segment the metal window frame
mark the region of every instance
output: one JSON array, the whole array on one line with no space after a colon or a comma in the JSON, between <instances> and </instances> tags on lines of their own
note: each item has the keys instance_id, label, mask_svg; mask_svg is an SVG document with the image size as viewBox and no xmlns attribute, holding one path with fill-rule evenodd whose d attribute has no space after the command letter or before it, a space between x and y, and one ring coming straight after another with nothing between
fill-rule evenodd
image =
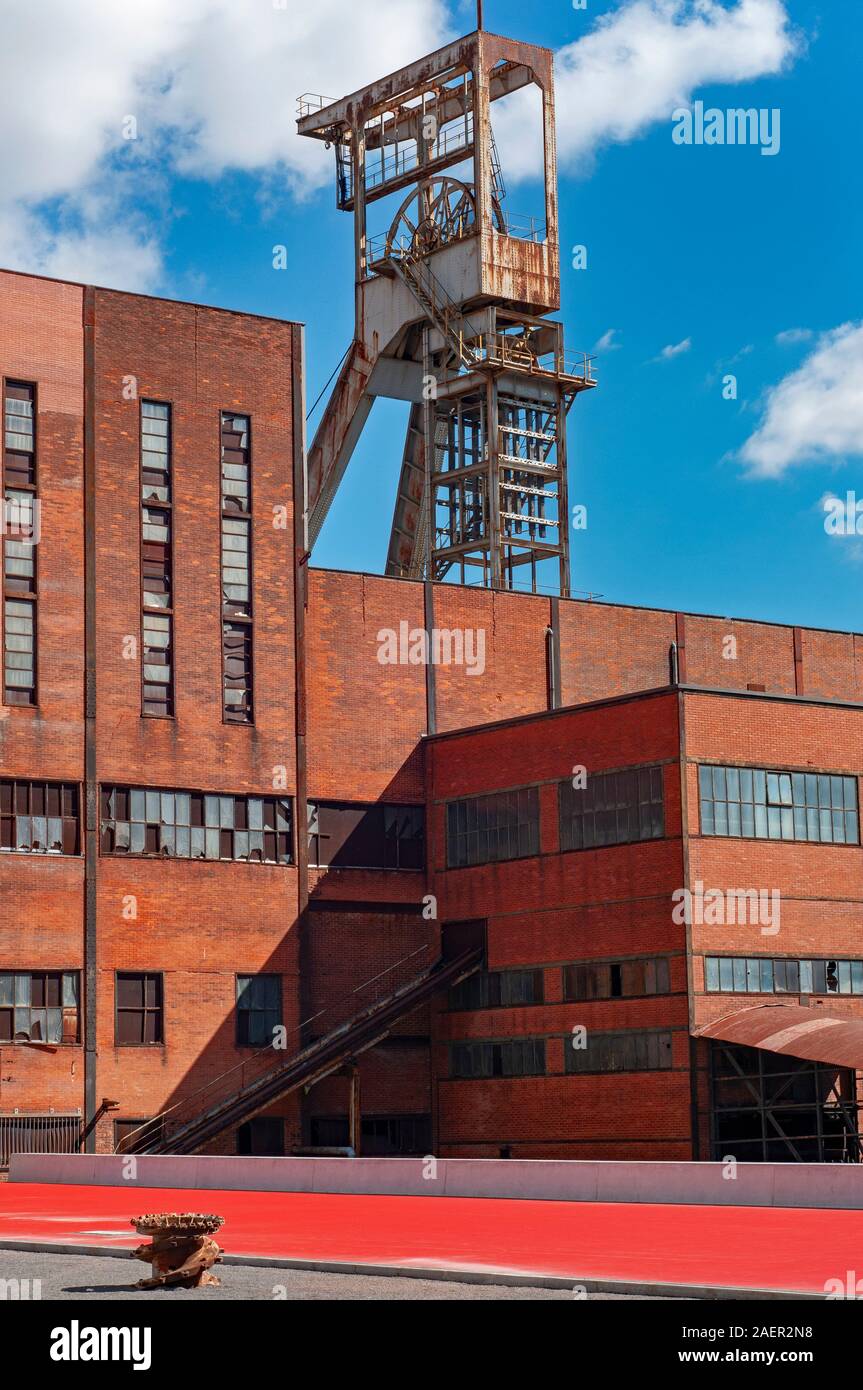
<instances>
[{"instance_id":1,"label":"metal window frame","mask_svg":"<svg viewBox=\"0 0 863 1390\"><path fill-rule=\"evenodd\" d=\"M3 707L11 710L38 709L40 701L39 642L39 620L40 612L38 547L33 546L33 597L21 600L31 604L33 612L33 701L25 703L7 700L5 672L6 638L5 615L7 595L5 585L5 523L0 530L0 583L2 587L2 602L0 606L0 651L3 661L2 684L0 691ZM40 390L38 382L31 382L3 375L2 380L2 399L3 421L2 448L0 452L0 494L5 514L6 488L5 455L6 451L5 428L5 410L7 389L10 385L32 390L33 414L33 481L32 488L34 501L38 500L40 479L39 452L40 428L39 424Z\"/></svg>"},{"instance_id":2,"label":"metal window frame","mask_svg":"<svg viewBox=\"0 0 863 1390\"><path fill-rule=\"evenodd\" d=\"M740 840L779 844L809 844L827 846L838 849L859 849L863 843L863 829L860 822L860 795L859 776L852 772L841 772L822 769L793 767L769 767L762 764L733 764L698 760L693 763L696 769L698 817L697 835L706 839ZM713 805L750 804L738 798L730 803L727 796L718 802L715 797L704 798L701 789L701 769L718 769L726 771L761 773L779 776L809 775L841 778L854 784L856 801L857 839L840 841L797 837L745 835L718 834L714 831L704 831L703 804L706 799ZM809 810L809 803L805 802L800 806L794 803L792 781L792 801L786 809L793 811L798 809ZM776 804L766 799L764 804L768 808ZM753 807L763 804L752 800ZM843 816L848 812L843 806Z\"/></svg>"},{"instance_id":3,"label":"metal window frame","mask_svg":"<svg viewBox=\"0 0 863 1390\"><path fill-rule=\"evenodd\" d=\"M13 1037L0 1046L25 1046L80 1047L82 1038L83 997L81 987L82 968L78 966L63 968L39 968L22 969L15 967L7 969L0 968L0 975L27 975L31 980L36 976L60 975L61 979L61 1012L65 1011L62 1002L62 976L67 975L77 976L76 1036L74 1040L66 1040L61 1036L60 1042L52 1042L46 1039L29 1039L16 1040L14 1033L14 1013L16 1006L13 999L12 1006L0 1005L0 1011L11 1007L13 1014Z\"/></svg>"},{"instance_id":4,"label":"metal window frame","mask_svg":"<svg viewBox=\"0 0 863 1390\"><path fill-rule=\"evenodd\" d=\"M814 995L820 998L863 998L863 984L859 990L853 990L853 971L852 976L852 989L848 991L836 990L822 990L817 988L813 975L813 988L803 989L800 977L802 965L813 966L835 964L838 973L840 965L863 965L863 957L812 955L805 956L754 954L740 956L729 953L719 953L711 951L703 956L704 964L704 994L716 995L721 994L761 994L784 995L793 994ZM722 989L721 984L717 989L708 988L706 981L708 960L742 962L756 960L769 961L773 967L773 988L769 990L762 988L751 990ZM798 966L798 989L776 989L776 964L790 964Z\"/></svg>"},{"instance_id":5,"label":"metal window frame","mask_svg":"<svg viewBox=\"0 0 863 1390\"><path fill-rule=\"evenodd\" d=\"M140 712L142 718L172 720L176 718L176 570L174 562L176 538L176 525L174 463L174 400L142 396L137 398L139 489L138 487L140 622L139 632L140 648ZM168 475L170 490L169 502L159 504L159 508L168 511L170 516L170 537L168 562L170 571L171 603L168 608L157 610L146 605L144 584L143 489L143 404L166 406L168 410ZM145 653L144 622L145 612L152 615L167 616L170 622L171 679L169 685L169 708L166 713L156 714L145 709L144 657Z\"/></svg>"},{"instance_id":6,"label":"metal window frame","mask_svg":"<svg viewBox=\"0 0 863 1390\"><path fill-rule=\"evenodd\" d=\"M309 850L308 866L312 868L339 871L368 871L388 873L425 873L427 867L428 845L426 806L422 803L384 802L353 802L334 799L309 797L307 801L307 831ZM386 830L386 811L407 811L418 818L421 827L422 861L418 866L375 864L334 864L321 861L320 841L329 837L320 833L319 816L321 808L333 810L356 811L364 816L376 812L380 812L380 843L382 847L380 858L385 860ZM308 823L314 815L319 825L313 832ZM402 841L397 836L396 845Z\"/></svg>"},{"instance_id":7,"label":"metal window frame","mask_svg":"<svg viewBox=\"0 0 863 1390\"><path fill-rule=\"evenodd\" d=\"M284 990L283 975L278 972L267 971L259 972L252 971L244 973L235 972L234 1012L236 1016L235 1033L235 1045L239 1048L249 1048L259 1051L264 1044L241 1040L240 1033L241 1014L266 1014L273 1011L258 1009L242 1009L240 1001L240 981L266 979L278 981L278 1018L275 1027L284 1027Z\"/></svg>"},{"instance_id":8,"label":"metal window frame","mask_svg":"<svg viewBox=\"0 0 863 1390\"><path fill-rule=\"evenodd\" d=\"M66 788L73 788L78 802L75 817L60 816L61 823L74 820L76 827L76 838L78 849L72 854L67 854L64 849L60 851L38 850L20 850L13 846L6 849L0 849L0 858L7 854L35 855L47 858L81 858L83 854L83 843L81 810L82 806L82 784L74 780L58 782L52 779L13 777L1 777L0 782L13 788L22 784L31 788L35 785L41 785L45 787ZM12 817L15 825L19 814L13 804Z\"/></svg>"},{"instance_id":9,"label":"metal window frame","mask_svg":"<svg viewBox=\"0 0 863 1390\"><path fill-rule=\"evenodd\" d=\"M166 1013L164 978L164 972L151 970L134 970L116 969L114 973L114 1047L151 1050L155 1048L166 1046ZM118 1000L118 985L121 977L140 978L144 980L153 978L159 981L159 1003L157 1008L149 1008L145 1002L141 1009L122 1008L122 1013L136 1013L144 1017L149 1013L159 1013L160 1037L156 1042L129 1042L121 1040L119 1036L119 1015L121 1011Z\"/></svg>"},{"instance_id":10,"label":"metal window frame","mask_svg":"<svg viewBox=\"0 0 863 1390\"><path fill-rule=\"evenodd\" d=\"M860 1125L861 1110L856 1097L856 1074L853 1070L740 1045L710 1040L709 1057L709 1110L711 1150L716 1161L724 1161L733 1145L746 1148L746 1157L740 1161L777 1162L767 1154L769 1143L784 1142L794 1162L802 1160L796 1145L803 1139L817 1141L818 1162L832 1161L825 1158L824 1101L819 1102L820 1078L824 1073L834 1073L846 1087L852 1100L837 1099L835 1109L846 1130L846 1137L854 1157L844 1161L859 1163L863 1158L863 1132ZM733 1076L719 1076L717 1064L722 1053L736 1074L736 1078L753 1096L753 1105L717 1106L717 1087ZM756 1114L760 1117L761 1140L718 1138L719 1117L742 1113ZM789 1135L784 1132L775 1111L797 1110L801 1114L811 1109L815 1111L815 1135ZM781 1101L796 1078L808 1072L813 1074L814 1103ZM785 1076L785 1084L769 1101L765 1095L765 1076ZM751 1054L757 1062L757 1074L744 1072L734 1054L741 1051ZM781 1056L788 1066L784 1072L765 1073L764 1057ZM760 1158L750 1155L757 1144L761 1148Z\"/></svg>"},{"instance_id":11,"label":"metal window frame","mask_svg":"<svg viewBox=\"0 0 863 1390\"><path fill-rule=\"evenodd\" d=\"M251 412L243 408L231 409L219 408L217 417L218 427L219 489L218 537L219 626L221 657L221 685L220 700L222 725L230 727L252 727L256 724L257 668L257 643L255 639L255 570L256 548L254 541L254 510L255 494L253 472L253 417ZM247 452L248 464L248 511L240 514L248 520L249 548L248 554L249 588L249 618L225 617L222 587L222 521L225 516L223 485L223 421L225 416L241 416L247 420L248 437ZM235 622L248 627L250 643L249 673L251 686L248 718L243 720L226 718L225 653L224 632L225 622Z\"/></svg>"},{"instance_id":12,"label":"metal window frame","mask_svg":"<svg viewBox=\"0 0 863 1390\"><path fill-rule=\"evenodd\" d=\"M542 823L540 783L532 783L450 799L444 803L445 815L444 835L447 873L479 867L488 864L499 864L540 857L542 853L541 829ZM505 828L510 835L514 831L519 841L522 828L526 829L535 846L526 851L510 854L471 858L466 853L461 862L454 862L454 849L471 834L498 834ZM472 807L476 814L482 802L486 812L503 803L504 798L516 797L515 823L505 825L499 820L493 825L486 825L485 831L461 831L451 825L451 817L458 814L458 807ZM535 803L528 808L528 815L522 821L519 802L522 793Z\"/></svg>"},{"instance_id":13,"label":"metal window frame","mask_svg":"<svg viewBox=\"0 0 863 1390\"><path fill-rule=\"evenodd\" d=\"M188 788L148 786L112 782L98 784L98 857L128 859L147 859L169 862L208 864L224 863L245 864L285 868L296 867L296 796L287 792L239 793ZM160 795L184 795L205 797L230 798L235 802L244 801L256 800L288 803L289 828L287 832L274 831L275 835L286 834L289 842L289 856L286 862L278 858L274 860L263 858L259 861L249 858L241 859L219 856L218 858L165 854L160 851L124 852L105 850L102 845L102 835L105 822L116 825L119 818L102 817L101 802L105 792L130 792L135 791L150 792ZM218 830L220 834L229 827L203 827ZM232 835L237 831L234 826L229 828ZM141 824L129 817L129 823Z\"/></svg>"},{"instance_id":14,"label":"metal window frame","mask_svg":"<svg viewBox=\"0 0 863 1390\"><path fill-rule=\"evenodd\" d=\"M476 972L448 990L447 1012L486 1012L498 1009L538 1007L545 1003L545 968L541 966L520 966L516 967L506 967L499 970L487 970ZM539 984L538 997L529 1001L512 1001L503 999L503 988L501 988L501 999L499 1003L481 1002L477 1004L468 1003L462 1004L457 1002L460 990L469 996L471 987L479 985L481 990L484 983L494 977L501 978L516 975L533 976L535 984Z\"/></svg>"},{"instance_id":15,"label":"metal window frame","mask_svg":"<svg viewBox=\"0 0 863 1390\"><path fill-rule=\"evenodd\" d=\"M674 1028L658 1028L614 1029L593 1030L590 1035L592 1041L600 1041L600 1062L606 1062L606 1049L612 1049L617 1045L624 1049L624 1061L628 1060L625 1054L627 1043L631 1041L634 1057L641 1041L654 1036L660 1048L664 1045L663 1040L667 1038L668 1058L667 1065L652 1066L648 1057L646 1065L609 1066L602 1064L594 1066L574 1067L567 1065L577 1053L575 1049L566 1046L572 1036L568 1034L563 1035L564 1049L564 1074L571 1076L594 1075L610 1075L674 1071L673 1046Z\"/></svg>"},{"instance_id":16,"label":"metal window frame","mask_svg":"<svg viewBox=\"0 0 863 1390\"><path fill-rule=\"evenodd\" d=\"M588 774L588 785L602 784L608 778L629 775L635 778L635 799L628 802L626 809L631 826L633 811L640 821L641 806L659 807L661 829L658 834L627 836L589 845L584 844L583 824L586 815L594 816L604 813L616 812L621 808L607 805L577 808L575 798L584 796L586 788L574 788L570 777L558 781L558 824L560 852L565 854L589 852L628 844L647 843L667 838L664 763L653 762L623 767L602 769ZM648 773L652 782L652 773L657 772L659 780L659 798L643 802L638 794L638 775L643 772ZM578 819L582 824L581 845L571 844L574 823Z\"/></svg>"},{"instance_id":17,"label":"metal window frame","mask_svg":"<svg viewBox=\"0 0 863 1390\"><path fill-rule=\"evenodd\" d=\"M448 1044L448 1080L471 1081L507 1080L551 1075L547 1068L547 1036L526 1035L522 1036L495 1039L473 1038L450 1040ZM504 1070L504 1059L506 1054L502 1049L514 1049L529 1044L535 1059L540 1048L541 1066L538 1070ZM483 1066L480 1071L463 1074L456 1070L456 1061L459 1051L465 1049L480 1049L478 1056Z\"/></svg>"},{"instance_id":18,"label":"metal window frame","mask_svg":"<svg viewBox=\"0 0 863 1390\"><path fill-rule=\"evenodd\" d=\"M662 997L672 994L670 974L670 953L645 953L628 957L617 957L590 959L567 962L561 965L562 989L562 1003L577 1003L603 1001L618 999L636 999ZM664 962L668 975L668 988L634 994L623 991L619 994L610 993L606 995L580 995L568 992L568 973L575 970L600 966L610 967L643 964L653 962L655 967Z\"/></svg>"}]
</instances>

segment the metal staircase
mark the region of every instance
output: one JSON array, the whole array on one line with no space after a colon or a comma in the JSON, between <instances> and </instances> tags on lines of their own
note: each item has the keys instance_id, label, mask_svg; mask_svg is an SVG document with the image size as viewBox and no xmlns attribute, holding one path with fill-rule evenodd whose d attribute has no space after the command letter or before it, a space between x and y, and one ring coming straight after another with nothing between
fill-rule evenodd
<instances>
[{"instance_id":1,"label":"metal staircase","mask_svg":"<svg viewBox=\"0 0 863 1390\"><path fill-rule=\"evenodd\" d=\"M170 1110L146 1123L130 1137L129 1149L137 1153L160 1154L191 1154L227 1130L232 1130L301 1086L307 1087L323 1079L381 1041L400 1019L440 991L456 984L483 966L484 950L476 945L448 959L440 960L285 1061L271 1046L256 1054L257 1076L243 1084L247 1063L228 1072Z\"/></svg>"},{"instance_id":2,"label":"metal staircase","mask_svg":"<svg viewBox=\"0 0 863 1390\"><path fill-rule=\"evenodd\" d=\"M462 309L449 294L426 261L419 257L393 254L389 262L399 276L412 292L426 316L439 331L460 365L468 369L474 367L479 359L479 354L471 344L471 339L479 338L479 330L473 328Z\"/></svg>"}]
</instances>

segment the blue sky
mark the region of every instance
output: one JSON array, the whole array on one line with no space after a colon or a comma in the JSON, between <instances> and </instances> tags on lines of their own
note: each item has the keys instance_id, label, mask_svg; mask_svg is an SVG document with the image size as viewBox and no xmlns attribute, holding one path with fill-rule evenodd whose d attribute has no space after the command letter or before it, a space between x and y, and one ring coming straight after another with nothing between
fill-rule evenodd
<instances>
[{"instance_id":1,"label":"blue sky","mask_svg":"<svg viewBox=\"0 0 863 1390\"><path fill-rule=\"evenodd\" d=\"M863 537L829 536L824 530L824 495L863 491L863 295L859 78L863 49L863 4L848 0L594 0L578 11L569 1L485 0L486 27L560 49L562 310L569 347L598 350L599 389L578 401L570 418L571 500L588 506L588 527L572 536L573 588L612 600L860 630ZM172 9L155 0L135 44L101 21L101 0L82 0L80 19L93 25L73 117L33 117L30 172L15 172L0 213L0 260L9 265L306 321L310 404L353 336L351 218L335 209L330 169L291 136L294 97L307 88L337 96L473 25L473 6L419 0L381 0L378 33L350 32L355 5L322 0L333 41L312 23L304 0L287 0L288 15L256 0L238 0L250 23L264 26L238 99L207 95L213 73L224 73L226 52L213 0L187 0ZM408 407L378 402L314 553L315 564L382 572ZM779 108L782 148L773 158L750 146L680 146L671 139L673 107L695 98L712 107ZM513 213L541 212L539 186L523 177L512 184L508 201ZM123 112L140 112L139 139L122 143L114 130ZM55 79L71 44L59 9ZM23 51L28 48L27 6L12 0ZM18 133L25 115L0 100L0 117ZM281 71L268 69L276 31L286 46ZM572 269L569 247L587 245L588 269ZM287 270L273 270L272 247L288 246ZM722 377L737 376L737 400L722 399ZM245 32L231 63L244 65Z\"/></svg>"}]
</instances>

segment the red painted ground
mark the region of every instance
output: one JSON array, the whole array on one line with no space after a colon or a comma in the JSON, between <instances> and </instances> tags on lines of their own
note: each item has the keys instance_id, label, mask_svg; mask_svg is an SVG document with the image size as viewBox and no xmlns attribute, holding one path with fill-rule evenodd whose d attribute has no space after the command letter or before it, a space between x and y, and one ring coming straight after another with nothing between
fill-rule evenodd
<instances>
[{"instance_id":1,"label":"red painted ground","mask_svg":"<svg viewBox=\"0 0 863 1390\"><path fill-rule=\"evenodd\" d=\"M580 1278L746 1287L823 1293L826 1281L856 1270L863 1277L863 1211L735 1208L280 1193L22 1184L0 1184L0 1238L122 1247L141 1242L129 1224L130 1216L157 1211L213 1211L227 1218L218 1238L228 1253L309 1260L529 1273Z\"/></svg>"}]
</instances>

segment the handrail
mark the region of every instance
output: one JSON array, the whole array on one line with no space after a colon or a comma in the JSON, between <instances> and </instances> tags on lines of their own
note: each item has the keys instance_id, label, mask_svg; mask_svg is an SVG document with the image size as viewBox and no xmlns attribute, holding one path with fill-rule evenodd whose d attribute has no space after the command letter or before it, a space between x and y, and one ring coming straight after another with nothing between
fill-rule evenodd
<instances>
[{"instance_id":1,"label":"handrail","mask_svg":"<svg viewBox=\"0 0 863 1390\"><path fill-rule=\"evenodd\" d=\"M146 1146L138 1146L136 1152L193 1152L209 1139L265 1108L281 1096L300 1086L313 1084L344 1065L345 1060L366 1050L386 1036L395 1022L425 998L479 968L484 957L484 948L475 946L452 958L439 958L429 967L291 1057L270 1067L247 1086L231 1092L175 1128L169 1136L159 1133L147 1139Z\"/></svg>"},{"instance_id":2,"label":"handrail","mask_svg":"<svg viewBox=\"0 0 863 1390\"><path fill-rule=\"evenodd\" d=\"M478 334L469 320L464 318L458 305L423 258L409 257L394 258L393 264L400 268L402 273L418 294L421 304L424 295L434 321L455 350L461 362L468 367L475 365L477 356L470 344ZM458 318L466 323L471 336L467 339L463 327L457 332L450 323L451 318Z\"/></svg>"},{"instance_id":3,"label":"handrail","mask_svg":"<svg viewBox=\"0 0 863 1390\"><path fill-rule=\"evenodd\" d=\"M337 99L313 93L305 93L297 97L296 109L300 119L306 116L317 112L334 103Z\"/></svg>"},{"instance_id":4,"label":"handrail","mask_svg":"<svg viewBox=\"0 0 863 1390\"><path fill-rule=\"evenodd\" d=\"M435 163L455 150L467 150L473 142L472 118L470 123L470 132L466 137L463 120L459 119L440 130L436 139L427 146L428 153L422 167L419 161L415 138L411 137L405 148L398 150L393 154L376 161L367 156L366 173L366 191L377 189L411 171ZM379 147L381 151L387 149L384 145Z\"/></svg>"},{"instance_id":5,"label":"handrail","mask_svg":"<svg viewBox=\"0 0 863 1390\"><path fill-rule=\"evenodd\" d=\"M199 1105L211 1107L213 1102L202 1099L222 1083L227 1083L221 1099L227 1099L234 1093L245 1089L273 1069L274 1054L279 1060L278 1065L285 1066L308 1050L302 1047L288 1058L275 1053L272 1043L268 1043L240 1062L236 1063L146 1121L125 1136L124 1142L134 1140L135 1136L155 1139L168 1122L175 1127L190 1122L181 1118L180 1112L186 1107L194 1107L197 1114ZM350 999L420 955L429 953L433 948L429 943L425 943L368 979L340 998L296 1025L289 1031L289 1035L300 1037L303 1030L347 1003ZM246 1079L246 1073L261 1063L267 1063L260 1075ZM380 997L365 1008L371 1008L380 1001ZM392 997L392 991L383 997L383 1001ZM332 1031L334 1035L341 1025L337 1025ZM354 1017L361 1018L364 1010Z\"/></svg>"}]
</instances>

